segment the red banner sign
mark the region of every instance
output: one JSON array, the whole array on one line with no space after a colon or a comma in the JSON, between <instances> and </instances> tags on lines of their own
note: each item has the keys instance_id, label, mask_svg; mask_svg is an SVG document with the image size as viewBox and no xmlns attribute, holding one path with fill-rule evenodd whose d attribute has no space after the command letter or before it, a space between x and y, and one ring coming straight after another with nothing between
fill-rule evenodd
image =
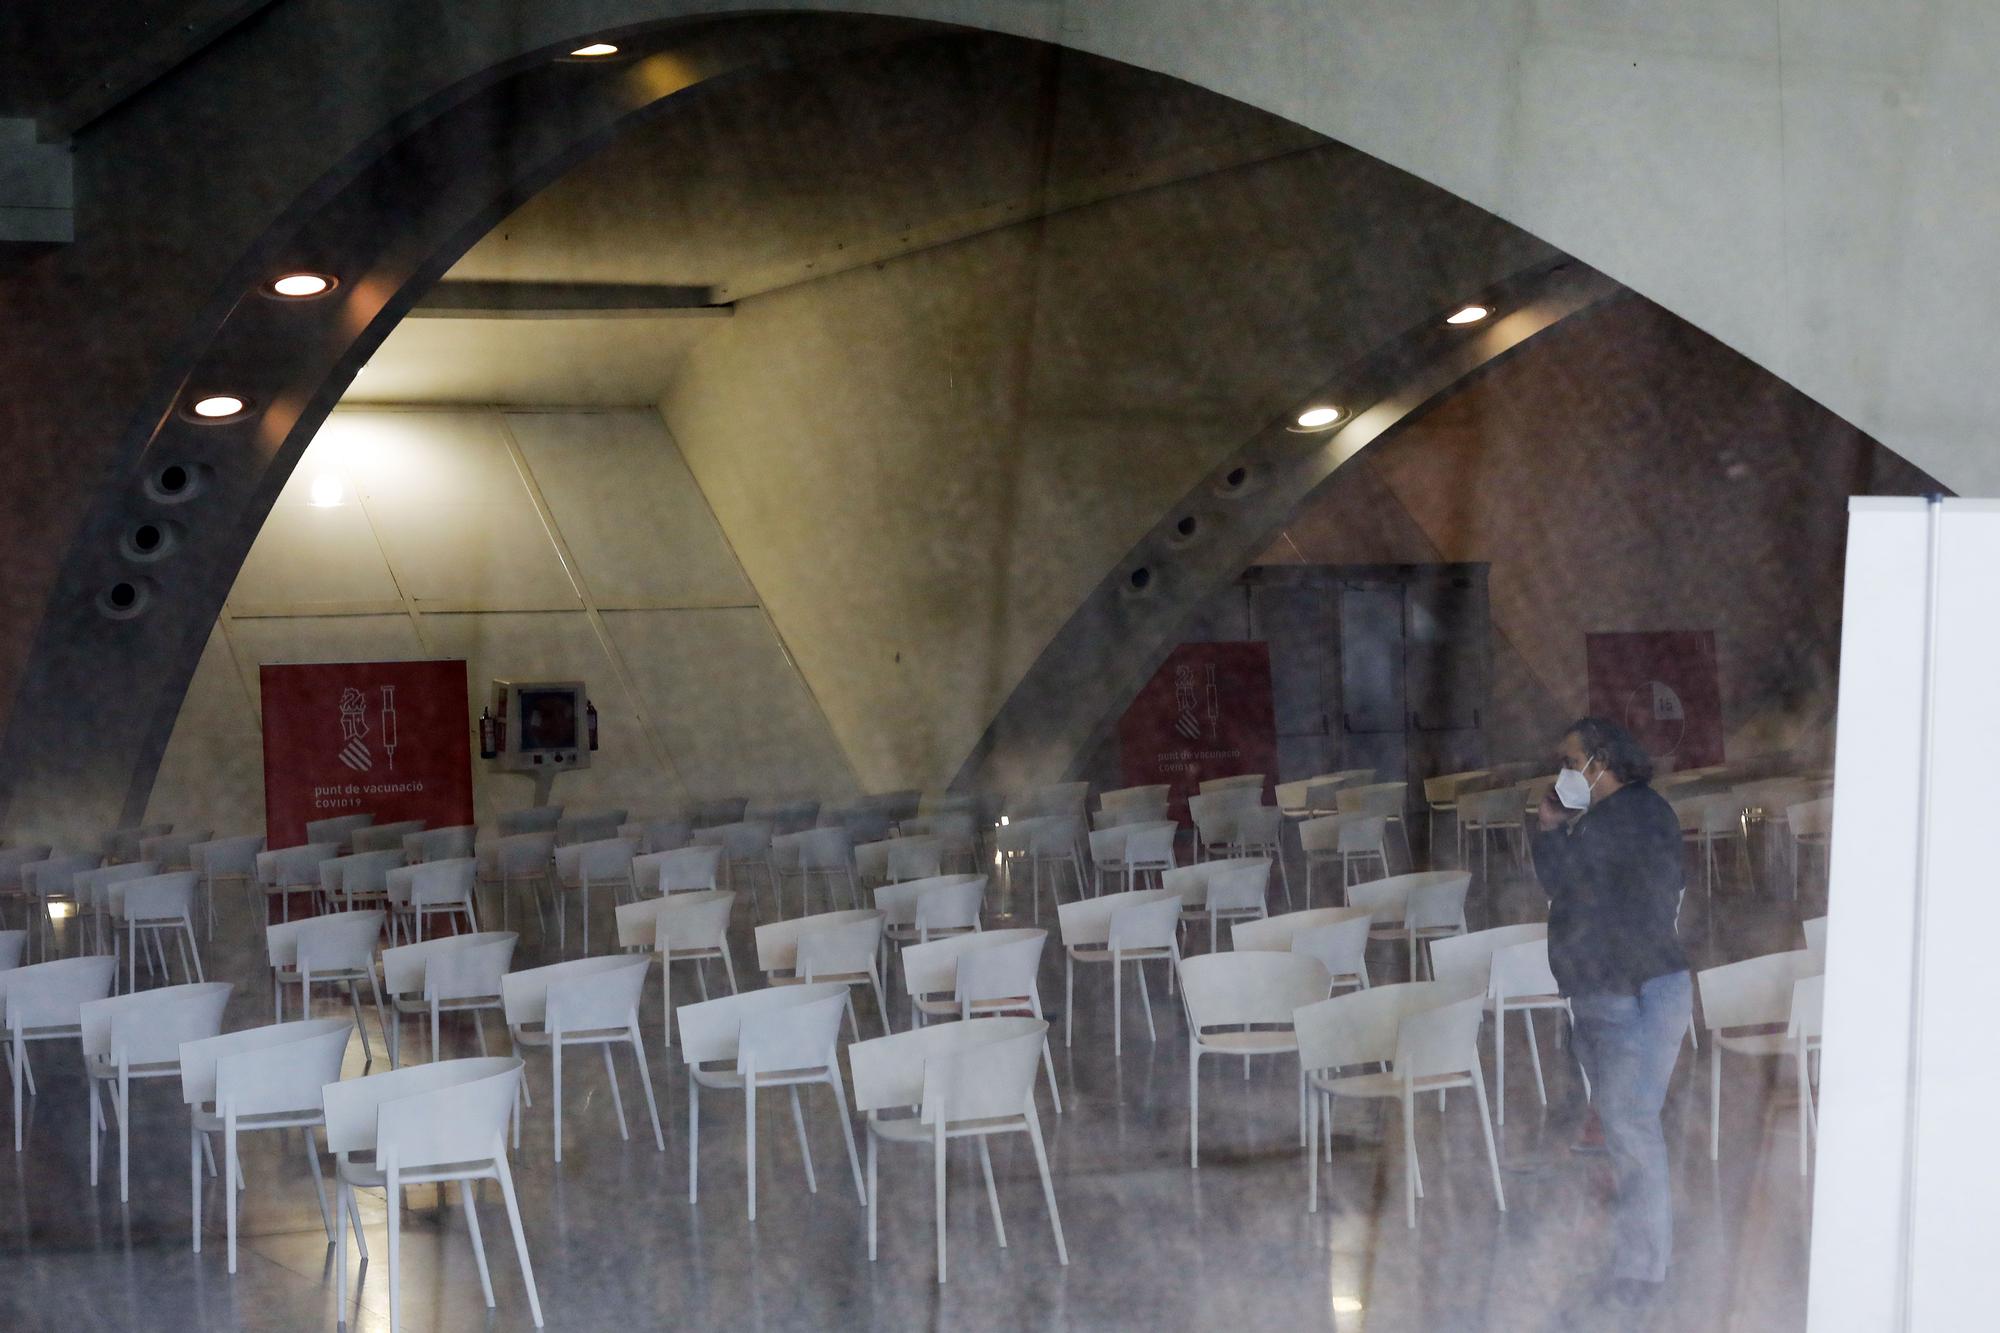
<instances>
[{"instance_id":1,"label":"red banner sign","mask_svg":"<svg viewBox=\"0 0 2000 1333\"><path fill-rule=\"evenodd\" d=\"M1119 725L1121 764L1127 786L1170 784L1170 816L1185 819L1187 799L1204 780L1250 773L1265 774L1267 794L1276 780L1277 748L1269 649L1265 642L1210 642L1179 645L1128 707Z\"/></svg>"},{"instance_id":2,"label":"red banner sign","mask_svg":"<svg viewBox=\"0 0 2000 1333\"><path fill-rule=\"evenodd\" d=\"M275 849L304 843L306 821L347 814L372 813L379 824L421 818L434 828L473 823L473 798L466 662L459 660L368 663L264 665L261 669L267 844Z\"/></svg>"},{"instance_id":3,"label":"red banner sign","mask_svg":"<svg viewBox=\"0 0 2000 1333\"><path fill-rule=\"evenodd\" d=\"M1713 631L1591 633L1585 636L1590 713L1623 723L1653 758L1671 760L1674 768L1685 769L1724 764L1724 735L1715 639Z\"/></svg>"}]
</instances>

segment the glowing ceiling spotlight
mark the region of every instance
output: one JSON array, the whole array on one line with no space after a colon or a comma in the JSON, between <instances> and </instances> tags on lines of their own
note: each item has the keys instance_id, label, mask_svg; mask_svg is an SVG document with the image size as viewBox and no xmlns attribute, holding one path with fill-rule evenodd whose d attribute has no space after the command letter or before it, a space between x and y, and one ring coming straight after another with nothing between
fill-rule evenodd
<instances>
[{"instance_id":1,"label":"glowing ceiling spotlight","mask_svg":"<svg viewBox=\"0 0 2000 1333\"><path fill-rule=\"evenodd\" d=\"M1455 326L1464 326L1478 323L1489 317L1491 311L1489 307L1477 304L1467 304L1446 318L1446 323Z\"/></svg>"},{"instance_id":2,"label":"glowing ceiling spotlight","mask_svg":"<svg viewBox=\"0 0 2000 1333\"><path fill-rule=\"evenodd\" d=\"M281 275L268 284L267 290L273 295L293 300L308 299L324 295L332 291L338 284L337 279L330 275L301 271Z\"/></svg>"},{"instance_id":3,"label":"glowing ceiling spotlight","mask_svg":"<svg viewBox=\"0 0 2000 1333\"><path fill-rule=\"evenodd\" d=\"M614 44L603 42L595 42L574 50L569 53L572 58L590 59L606 57L618 53L619 47Z\"/></svg>"}]
</instances>

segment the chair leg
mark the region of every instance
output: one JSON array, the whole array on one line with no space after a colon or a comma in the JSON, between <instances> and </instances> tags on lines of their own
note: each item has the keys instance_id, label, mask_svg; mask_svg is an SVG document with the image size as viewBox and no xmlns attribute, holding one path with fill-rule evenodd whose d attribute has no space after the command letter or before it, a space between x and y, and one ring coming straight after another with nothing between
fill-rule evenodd
<instances>
[{"instance_id":1,"label":"chair leg","mask_svg":"<svg viewBox=\"0 0 2000 1333\"><path fill-rule=\"evenodd\" d=\"M990 1151L986 1136L982 1135L977 1140L983 1178L999 1248L1007 1248L1005 1228L991 1166Z\"/></svg>"},{"instance_id":2,"label":"chair leg","mask_svg":"<svg viewBox=\"0 0 2000 1333\"><path fill-rule=\"evenodd\" d=\"M1405 1153L1406 1226L1414 1228L1416 1221L1417 1170L1414 1128L1414 1104L1410 1086L1406 1081L1400 1100Z\"/></svg>"},{"instance_id":3,"label":"chair leg","mask_svg":"<svg viewBox=\"0 0 2000 1333\"><path fill-rule=\"evenodd\" d=\"M199 1254L201 1249L202 1209L202 1149L203 1135L198 1131L190 1130L190 1159L192 1252Z\"/></svg>"},{"instance_id":4,"label":"chair leg","mask_svg":"<svg viewBox=\"0 0 2000 1333\"><path fill-rule=\"evenodd\" d=\"M1503 1000L1496 1000L1493 1008L1495 1037L1494 1041L1496 1069L1495 1104L1496 1122L1504 1126L1505 1110L1505 1089L1506 1045L1505 1020L1508 1012ZM1531 1043L1533 1039L1533 1027L1530 1019L1529 1032Z\"/></svg>"},{"instance_id":5,"label":"chair leg","mask_svg":"<svg viewBox=\"0 0 2000 1333\"><path fill-rule=\"evenodd\" d=\"M756 1075L753 1067L745 1071L744 1098L746 1173L746 1207L748 1220L754 1221L756 1217L757 1167L756 1122Z\"/></svg>"},{"instance_id":6,"label":"chair leg","mask_svg":"<svg viewBox=\"0 0 2000 1333\"><path fill-rule=\"evenodd\" d=\"M118 1106L120 1166L120 1203L129 1203L130 1131L131 1108L129 1100L130 1092L129 1071L121 1067L119 1078L117 1102Z\"/></svg>"},{"instance_id":7,"label":"chair leg","mask_svg":"<svg viewBox=\"0 0 2000 1333\"><path fill-rule=\"evenodd\" d=\"M689 1100L689 1138L688 1159L689 1203L698 1202L699 1093L699 1086L690 1067L687 1083Z\"/></svg>"},{"instance_id":8,"label":"chair leg","mask_svg":"<svg viewBox=\"0 0 2000 1333\"><path fill-rule=\"evenodd\" d=\"M1036 1114L1031 1103L1026 1117L1027 1129L1035 1155L1060 1263L1066 1267L1069 1261L1045 1145Z\"/></svg>"},{"instance_id":9,"label":"chair leg","mask_svg":"<svg viewBox=\"0 0 2000 1333\"><path fill-rule=\"evenodd\" d=\"M238 1202L240 1171L237 1148L238 1131L234 1119L225 1120L224 1145L225 1149L224 1182L226 1206L227 1256L228 1272L233 1275L237 1270Z\"/></svg>"},{"instance_id":10,"label":"chair leg","mask_svg":"<svg viewBox=\"0 0 2000 1333\"><path fill-rule=\"evenodd\" d=\"M1720 1074L1721 1070L1721 1051L1719 1043L1711 1039L1711 1095L1710 1102L1711 1120L1710 1153L1711 1162L1719 1159Z\"/></svg>"},{"instance_id":11,"label":"chair leg","mask_svg":"<svg viewBox=\"0 0 2000 1333\"><path fill-rule=\"evenodd\" d=\"M864 1190L864 1204L867 1214L869 1262L876 1262L877 1255L879 1199L879 1187L877 1161L877 1137L872 1131L867 1134L867 1160L866 1183Z\"/></svg>"},{"instance_id":12,"label":"chair leg","mask_svg":"<svg viewBox=\"0 0 2000 1333\"><path fill-rule=\"evenodd\" d=\"M511 1175L506 1159L503 1154L496 1159L497 1174L508 1216L535 1326L539 1328L543 1327L543 1318Z\"/></svg>"},{"instance_id":13,"label":"chair leg","mask_svg":"<svg viewBox=\"0 0 2000 1333\"><path fill-rule=\"evenodd\" d=\"M863 1185L860 1165L855 1145L852 1125L847 1114L848 1102L843 1079L840 1073L839 1064L837 1060L829 1066L829 1083L836 1097L837 1120L842 1130L846 1150L860 1202L866 1204L871 1195L871 1189ZM870 1140L871 1152L874 1146L872 1134Z\"/></svg>"},{"instance_id":14,"label":"chair leg","mask_svg":"<svg viewBox=\"0 0 2000 1333\"><path fill-rule=\"evenodd\" d=\"M622 1107L622 1096L620 1092L618 1078L609 1043L600 1043L600 1047L622 1140L629 1141L629 1129Z\"/></svg>"},{"instance_id":15,"label":"chair leg","mask_svg":"<svg viewBox=\"0 0 2000 1333\"><path fill-rule=\"evenodd\" d=\"M326 1198L323 1175L318 1153L315 1131L309 1126L302 1131L301 1140L305 1156L313 1179L316 1198L324 1227L331 1243L334 1233L334 1222Z\"/></svg>"},{"instance_id":16,"label":"chair leg","mask_svg":"<svg viewBox=\"0 0 2000 1333\"><path fill-rule=\"evenodd\" d=\"M816 1176L806 1129L798 1084L793 1084L789 1086L789 1098L796 1135L800 1148L809 1193L817 1194Z\"/></svg>"},{"instance_id":17,"label":"chair leg","mask_svg":"<svg viewBox=\"0 0 2000 1333\"><path fill-rule=\"evenodd\" d=\"M1198 1130L1199 1126L1198 1093L1199 1089L1198 1074L1201 1049L1195 1034L1191 1032L1189 1062L1190 1122L1189 1131L1190 1167L1198 1170Z\"/></svg>"},{"instance_id":18,"label":"chair leg","mask_svg":"<svg viewBox=\"0 0 2000 1333\"><path fill-rule=\"evenodd\" d=\"M630 1029L630 1042L638 1068L658 1151L664 1152L664 1139L655 1096L650 1077L649 1065L643 1050L643 1042L636 1021ZM475 1010L473 1022L478 1023L478 1016Z\"/></svg>"},{"instance_id":19,"label":"chair leg","mask_svg":"<svg viewBox=\"0 0 2000 1333\"><path fill-rule=\"evenodd\" d=\"M1539 1100L1545 1107L1548 1103L1541 1062L1539 1058L1538 1040L1534 1020L1534 1009L1525 1009L1521 1011L1529 1040L1531 1063L1534 1071Z\"/></svg>"},{"instance_id":20,"label":"chair leg","mask_svg":"<svg viewBox=\"0 0 2000 1333\"><path fill-rule=\"evenodd\" d=\"M1114 989L1114 1056L1122 1055L1122 958L1114 953L1112 974Z\"/></svg>"},{"instance_id":21,"label":"chair leg","mask_svg":"<svg viewBox=\"0 0 2000 1333\"><path fill-rule=\"evenodd\" d=\"M338 1276L338 1294L336 1310L337 1325L348 1324L347 1300L348 1284L346 1237L348 1233L349 1199L346 1182L336 1177L335 1220L335 1266ZM358 1218L355 1227L359 1235Z\"/></svg>"},{"instance_id":22,"label":"chair leg","mask_svg":"<svg viewBox=\"0 0 2000 1333\"><path fill-rule=\"evenodd\" d=\"M1065 949L1065 1048L1073 1047L1073 1024L1075 1007L1074 994L1074 957Z\"/></svg>"},{"instance_id":23,"label":"chair leg","mask_svg":"<svg viewBox=\"0 0 2000 1333\"><path fill-rule=\"evenodd\" d=\"M562 1159L563 1126L562 1121L562 1072L563 1062L561 1033L551 1033L551 1058L553 1142L553 1160L559 1165Z\"/></svg>"},{"instance_id":24,"label":"chair leg","mask_svg":"<svg viewBox=\"0 0 2000 1333\"><path fill-rule=\"evenodd\" d=\"M1135 962L1135 970L1140 986L1143 1007L1150 1040L1157 1045L1157 1030L1150 1000L1149 986L1146 977L1143 961Z\"/></svg>"},{"instance_id":25,"label":"chair leg","mask_svg":"<svg viewBox=\"0 0 2000 1333\"><path fill-rule=\"evenodd\" d=\"M941 1113L934 1124L933 1143L935 1224L939 1285L943 1285L947 1280L946 1208L947 1204L946 1143L946 1119Z\"/></svg>"},{"instance_id":26,"label":"chair leg","mask_svg":"<svg viewBox=\"0 0 2000 1333\"><path fill-rule=\"evenodd\" d=\"M1480 1115L1482 1131L1489 1163L1497 1207L1502 1213L1507 1210L1497 1154L1497 1148L1482 1075L1475 1059L1474 1067L1471 1072L1473 1092ZM1532 1020L1530 1016L1529 1021L1532 1030Z\"/></svg>"},{"instance_id":27,"label":"chair leg","mask_svg":"<svg viewBox=\"0 0 2000 1333\"><path fill-rule=\"evenodd\" d=\"M476 1210L476 1181L464 1180L459 1183L460 1200L470 1241L473 1249L485 1303L488 1309L495 1308L495 1300Z\"/></svg>"}]
</instances>

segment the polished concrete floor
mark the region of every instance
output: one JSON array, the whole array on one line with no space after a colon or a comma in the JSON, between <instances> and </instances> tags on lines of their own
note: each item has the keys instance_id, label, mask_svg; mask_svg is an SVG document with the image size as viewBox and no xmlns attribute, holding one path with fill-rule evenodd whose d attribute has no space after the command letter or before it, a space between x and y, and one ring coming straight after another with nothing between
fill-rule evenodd
<instances>
[{"instance_id":1,"label":"polished concrete floor","mask_svg":"<svg viewBox=\"0 0 2000 1333\"><path fill-rule=\"evenodd\" d=\"M704 1098L701 1203L687 1203L685 1071L660 1046L658 996L649 990L647 1038L668 1141L656 1152L627 1063L625 1094L634 1137L619 1139L600 1062L570 1064L563 1165L552 1164L545 1057L528 1062L537 1098L513 1166L549 1329L770 1328L1523 1330L1527 1329L1780 1330L1803 1327L1810 1188L1798 1174L1789 1079L1753 1062L1726 1062L1722 1161L1707 1159L1706 1054L1683 1053L1665 1116L1675 1167L1678 1252L1661 1297L1640 1311L1601 1308L1588 1298L1607 1240L1609 1177L1605 1161L1568 1152L1581 1109L1579 1082L1562 1055L1548 1059L1551 1107L1538 1105L1519 1028L1511 1032L1507 1121L1499 1136L1509 1211L1495 1211L1471 1099L1420 1109L1419 1146L1428 1193L1414 1231L1403 1225L1400 1134L1394 1111L1342 1105L1319 1214L1308 1215L1290 1068L1212 1060L1203 1069L1203 1167L1187 1166L1187 1057L1177 1008L1155 987L1159 1043L1150 1045L1131 989L1123 1060L1111 1057L1108 981L1099 967L1080 971L1075 1047L1055 1046L1066 1114L1043 1113L1072 1263L1058 1266L1027 1143L1002 1139L994 1154L1010 1247L996 1247L972 1148L958 1144L952 1163L950 1284L935 1283L928 1152L883 1151L880 1261L867 1262L864 1225L826 1090L810 1090L806 1110L821 1190L807 1194L786 1106L762 1099L759 1220L744 1219L741 1100ZM0 1169L0 1329L331 1329L337 1316L333 1265L297 1140L277 1133L247 1136L239 1273L225 1269L219 1183L206 1185L204 1252L190 1252L185 1118L176 1086L162 1080L137 1092L131 1203L118 1204L115 1165L90 1188L81 1068L71 1052L45 1047L34 1060L42 1091L27 1111L26 1148ZM411 1331L532 1328L499 1197L489 1184L479 1202L499 1307L484 1309L457 1198L410 1190L403 1237L402 1327ZM1682 925L1701 963L1796 946L1799 907L1740 887L1706 907L1697 884ZM210 952L212 974L238 981L229 1026L268 1022L268 989L249 909L237 905ZM350 1254L350 1328L387 1328L385 1213L379 1195L362 1200L374 1264ZM1474 884L1473 927L1541 916L1535 884L1496 859L1492 885ZM1060 953L1051 941L1042 989L1052 1011L1061 994ZM1401 959L1385 948L1375 960L1377 981L1400 979ZM517 966L544 960L531 924ZM459 1026L450 1054L473 1054L469 1028ZM1555 1051L1553 1020L1544 1019L1544 1056ZM358 1041L350 1049L348 1075L363 1073ZM863 1006L864 1036L877 1030L871 1002Z\"/></svg>"}]
</instances>

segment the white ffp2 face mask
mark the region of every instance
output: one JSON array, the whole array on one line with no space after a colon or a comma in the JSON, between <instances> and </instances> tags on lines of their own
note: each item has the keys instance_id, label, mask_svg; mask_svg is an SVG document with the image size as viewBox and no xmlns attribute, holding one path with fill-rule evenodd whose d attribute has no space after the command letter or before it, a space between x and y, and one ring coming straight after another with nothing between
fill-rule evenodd
<instances>
[{"instance_id":1,"label":"white ffp2 face mask","mask_svg":"<svg viewBox=\"0 0 2000 1333\"><path fill-rule=\"evenodd\" d=\"M1565 767L1558 775L1554 789L1558 800L1566 808L1577 811L1587 810L1591 803L1595 780L1587 779L1582 770Z\"/></svg>"}]
</instances>

